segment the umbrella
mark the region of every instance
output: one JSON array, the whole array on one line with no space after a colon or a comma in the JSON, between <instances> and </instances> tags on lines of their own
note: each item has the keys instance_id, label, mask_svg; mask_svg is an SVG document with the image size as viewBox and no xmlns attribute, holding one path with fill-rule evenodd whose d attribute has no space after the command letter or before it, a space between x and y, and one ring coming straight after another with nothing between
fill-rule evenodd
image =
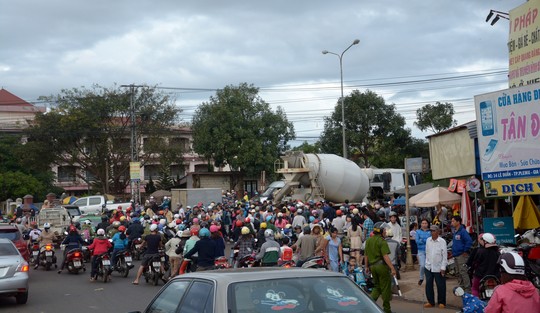
<instances>
[{"instance_id":1,"label":"umbrella","mask_svg":"<svg viewBox=\"0 0 540 313\"><path fill-rule=\"evenodd\" d=\"M67 197L62 200L62 204L67 205L67 204L71 204L77 200L77 198L73 196L69 196Z\"/></svg>"},{"instance_id":2,"label":"umbrella","mask_svg":"<svg viewBox=\"0 0 540 313\"><path fill-rule=\"evenodd\" d=\"M394 200L393 204L396 205L406 205L405 201L405 197L403 196L401 196L395 199Z\"/></svg>"},{"instance_id":3,"label":"umbrella","mask_svg":"<svg viewBox=\"0 0 540 313\"><path fill-rule=\"evenodd\" d=\"M513 215L514 227L517 229L534 229L540 227L540 213L538 208L535 204L530 196L521 196L515 208Z\"/></svg>"},{"instance_id":4,"label":"umbrella","mask_svg":"<svg viewBox=\"0 0 540 313\"><path fill-rule=\"evenodd\" d=\"M433 207L437 205L448 205L460 202L461 196L457 194L453 193L442 187L434 187L418 194L410 198L409 201L410 205L418 207Z\"/></svg>"},{"instance_id":5,"label":"umbrella","mask_svg":"<svg viewBox=\"0 0 540 313\"><path fill-rule=\"evenodd\" d=\"M161 198L165 196L169 196L168 197L172 196L172 193L170 191L164 190L158 190L154 192L150 195L156 198Z\"/></svg>"},{"instance_id":6,"label":"umbrella","mask_svg":"<svg viewBox=\"0 0 540 313\"><path fill-rule=\"evenodd\" d=\"M409 187L409 195L416 195L420 193L429 189L433 188L433 183L423 183L421 184ZM397 189L392 193L404 195L406 193L405 188L399 188L401 189Z\"/></svg>"},{"instance_id":7,"label":"umbrella","mask_svg":"<svg viewBox=\"0 0 540 313\"><path fill-rule=\"evenodd\" d=\"M470 199L467 191L465 190L464 190L461 197L461 210L460 214L462 219L462 223L465 227L468 232L471 232L472 228L472 213Z\"/></svg>"}]
</instances>

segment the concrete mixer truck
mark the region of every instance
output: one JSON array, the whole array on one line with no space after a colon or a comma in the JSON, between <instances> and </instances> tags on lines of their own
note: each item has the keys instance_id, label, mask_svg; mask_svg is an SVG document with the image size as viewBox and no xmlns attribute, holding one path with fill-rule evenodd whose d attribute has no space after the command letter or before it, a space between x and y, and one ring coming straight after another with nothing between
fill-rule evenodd
<instances>
[{"instance_id":1,"label":"concrete mixer truck","mask_svg":"<svg viewBox=\"0 0 540 313\"><path fill-rule=\"evenodd\" d=\"M259 201L271 200L275 203L284 200L299 200L303 201L314 200L325 200L339 203L348 200L352 202L364 202L367 195L373 198L381 198L392 193L396 189L404 187L404 169L362 169L354 162L333 154L306 154L300 151L290 151L275 162L275 172L282 175L285 179L272 182L269 186L259 197Z\"/></svg>"}]
</instances>

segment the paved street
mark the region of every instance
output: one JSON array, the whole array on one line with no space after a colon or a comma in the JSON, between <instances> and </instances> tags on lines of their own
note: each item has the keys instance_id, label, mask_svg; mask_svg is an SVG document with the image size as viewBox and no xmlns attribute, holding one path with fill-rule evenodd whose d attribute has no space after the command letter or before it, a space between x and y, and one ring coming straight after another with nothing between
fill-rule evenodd
<instances>
[{"instance_id":1,"label":"paved street","mask_svg":"<svg viewBox=\"0 0 540 313\"><path fill-rule=\"evenodd\" d=\"M114 272L112 281L107 283L89 281L89 265L87 264L88 271L77 275L68 274L64 271L60 276L54 269L46 273L41 267L38 271L31 269L30 292L28 303L24 305L16 305L14 298L0 298L0 312L43 313L68 313L75 312L79 313L102 312L130 312L144 309L149 302L160 289L163 283L156 287L141 280L141 284L137 286L130 284L135 275L135 270L140 263L136 261L136 266L127 278L121 278ZM411 302L402 300L398 297L394 297L392 304L393 311L400 313L411 313L422 312L423 308L421 302ZM456 309L426 309L425 312L456 312ZM401 290L409 290L418 286L403 286Z\"/></svg>"}]
</instances>

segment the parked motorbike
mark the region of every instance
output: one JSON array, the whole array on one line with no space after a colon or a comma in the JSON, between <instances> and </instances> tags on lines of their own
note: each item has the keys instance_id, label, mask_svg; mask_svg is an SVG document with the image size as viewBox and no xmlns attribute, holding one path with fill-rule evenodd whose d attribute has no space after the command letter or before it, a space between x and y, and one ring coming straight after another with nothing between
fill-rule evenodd
<instances>
[{"instance_id":1,"label":"parked motorbike","mask_svg":"<svg viewBox=\"0 0 540 313\"><path fill-rule=\"evenodd\" d=\"M76 248L68 251L66 255L65 262L67 262L66 265L69 273L78 274L80 270L85 271L86 269L83 262L83 254L82 249L78 248Z\"/></svg>"},{"instance_id":2,"label":"parked motorbike","mask_svg":"<svg viewBox=\"0 0 540 313\"><path fill-rule=\"evenodd\" d=\"M322 256L316 256L308 258L304 263L303 262L302 268L310 268L323 269L327 269L327 265L328 265L325 258Z\"/></svg>"},{"instance_id":3,"label":"parked motorbike","mask_svg":"<svg viewBox=\"0 0 540 313\"><path fill-rule=\"evenodd\" d=\"M95 257L99 259L95 261L98 262L97 275L97 279L101 279L106 284L109 280L110 282L111 267L111 263L109 254L107 252Z\"/></svg>"},{"instance_id":4,"label":"parked motorbike","mask_svg":"<svg viewBox=\"0 0 540 313\"><path fill-rule=\"evenodd\" d=\"M532 282L537 289L540 289L540 245L536 244L531 244L523 243L518 248L518 252L523 258L525 265L525 274L528 280Z\"/></svg>"},{"instance_id":5,"label":"parked motorbike","mask_svg":"<svg viewBox=\"0 0 540 313\"><path fill-rule=\"evenodd\" d=\"M226 257L225 256L221 256L221 257L216 258L214 262L214 268L217 269L226 269L231 267Z\"/></svg>"},{"instance_id":6,"label":"parked motorbike","mask_svg":"<svg viewBox=\"0 0 540 313\"><path fill-rule=\"evenodd\" d=\"M480 281L479 292L479 299L487 302L492 297L495 287L499 285L500 284L500 280L495 276L491 275L487 275Z\"/></svg>"},{"instance_id":7,"label":"parked motorbike","mask_svg":"<svg viewBox=\"0 0 540 313\"><path fill-rule=\"evenodd\" d=\"M193 262L193 260L184 258L182 262L180 267L179 272L180 276L182 274L193 272L197 271L196 270L196 262Z\"/></svg>"},{"instance_id":8,"label":"parked motorbike","mask_svg":"<svg viewBox=\"0 0 540 313\"><path fill-rule=\"evenodd\" d=\"M114 270L118 272L119 272L122 277L127 277L129 274L130 269L134 267L131 254L128 250L122 250L117 252L116 257L116 264L114 264Z\"/></svg>"},{"instance_id":9,"label":"parked motorbike","mask_svg":"<svg viewBox=\"0 0 540 313\"><path fill-rule=\"evenodd\" d=\"M52 244L46 244L40 248L39 259L39 265L43 266L48 271L50 270L52 265L54 265L56 269L57 267L57 257L56 259L54 248ZM37 265L36 268L37 270Z\"/></svg>"},{"instance_id":10,"label":"parked motorbike","mask_svg":"<svg viewBox=\"0 0 540 313\"><path fill-rule=\"evenodd\" d=\"M138 260L140 260L144 252L142 245L143 242L141 238L136 238L138 239L133 240L131 248L132 251L131 252L133 259Z\"/></svg>"}]
</instances>

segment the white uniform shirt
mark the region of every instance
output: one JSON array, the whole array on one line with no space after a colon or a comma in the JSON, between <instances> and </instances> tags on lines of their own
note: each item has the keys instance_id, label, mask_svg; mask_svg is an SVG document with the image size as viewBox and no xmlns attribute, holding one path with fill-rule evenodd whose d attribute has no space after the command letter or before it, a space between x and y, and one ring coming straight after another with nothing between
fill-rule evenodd
<instances>
[{"instance_id":1,"label":"white uniform shirt","mask_svg":"<svg viewBox=\"0 0 540 313\"><path fill-rule=\"evenodd\" d=\"M439 237L435 241L431 237L427 239L426 246L426 255L425 268L434 273L440 272L441 270L445 270L448 264L447 257L447 246L446 242L443 238Z\"/></svg>"},{"instance_id":2,"label":"white uniform shirt","mask_svg":"<svg viewBox=\"0 0 540 313\"><path fill-rule=\"evenodd\" d=\"M395 223L390 222L389 224L393 234L392 239L400 243L402 242L402 229L400 225L397 222Z\"/></svg>"}]
</instances>

